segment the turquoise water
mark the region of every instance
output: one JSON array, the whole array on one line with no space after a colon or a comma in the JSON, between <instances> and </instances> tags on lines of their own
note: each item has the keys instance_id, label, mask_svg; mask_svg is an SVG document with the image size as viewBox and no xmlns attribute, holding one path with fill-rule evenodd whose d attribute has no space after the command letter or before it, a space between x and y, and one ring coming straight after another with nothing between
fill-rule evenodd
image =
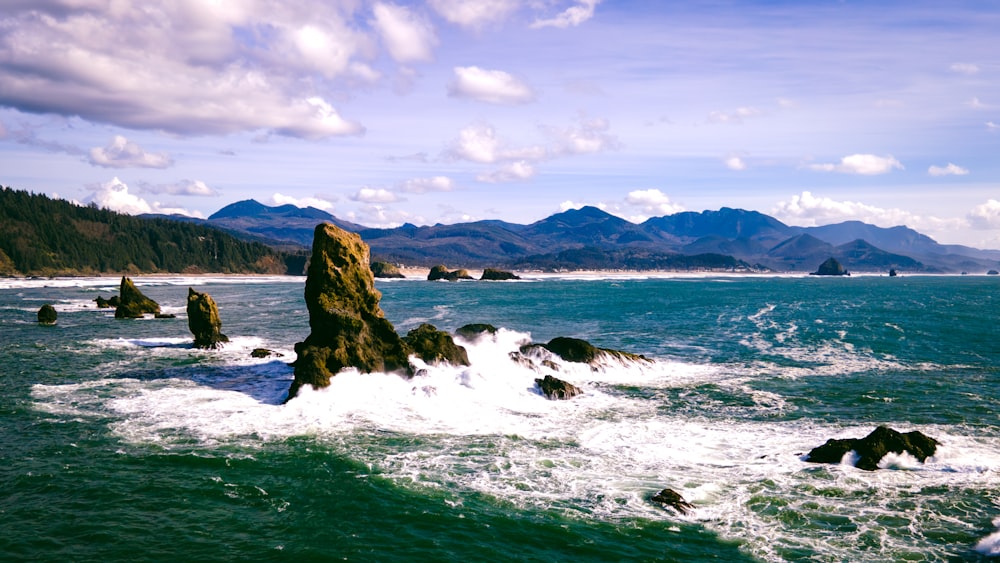
<instances>
[{"instance_id":1,"label":"turquoise water","mask_svg":"<svg viewBox=\"0 0 1000 563\"><path fill-rule=\"evenodd\" d=\"M117 292L117 279L0 281L0 559L30 561L193 560L473 560L978 561L1000 556L1000 334L999 279L990 277L690 277L634 279L598 276L503 283L378 282L386 315L401 333L428 321L447 331L475 321L503 327L497 338L468 344L471 368L436 367L409 381L391 375L342 373L327 390L308 391L282 405L292 375L293 345L309 334L301 278L135 278L140 288L177 319L116 320L91 300ZM546 401L532 389L537 373L511 363L507 354L527 339L542 341L568 335L655 358L654 364L563 365L559 376L582 387L586 394L567 402ZM802 462L801 455L831 437L862 437L879 424L927 433L943 443L924 465L907 456L887 456L878 472ZM231 343L217 352L192 349L184 311L188 285L214 296ZM679 491L696 509L682 516L651 504L648 498L666 486ZM38 327L34 315L43 303L53 303L60 315L56 327ZM281 358L252 359L255 347L272 348Z\"/></svg>"}]
</instances>

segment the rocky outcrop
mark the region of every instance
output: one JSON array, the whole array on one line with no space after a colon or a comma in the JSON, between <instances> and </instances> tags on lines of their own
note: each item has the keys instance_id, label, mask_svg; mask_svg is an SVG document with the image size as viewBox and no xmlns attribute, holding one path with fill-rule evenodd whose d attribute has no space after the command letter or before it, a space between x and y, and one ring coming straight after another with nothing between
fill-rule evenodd
<instances>
[{"instance_id":1,"label":"rocky outcrop","mask_svg":"<svg viewBox=\"0 0 1000 563\"><path fill-rule=\"evenodd\" d=\"M809 275L826 276L849 276L850 274L836 259L831 257L822 263L816 271Z\"/></svg>"},{"instance_id":2,"label":"rocky outcrop","mask_svg":"<svg viewBox=\"0 0 1000 563\"><path fill-rule=\"evenodd\" d=\"M390 322L386 319L379 305L381 293L374 288L374 277L369 266L369 249L357 234L345 231L331 224L324 223L317 226L314 232L312 253L305 286L305 300L309 312L311 332L306 340L295 345L294 378L287 398L292 399L303 384L326 388L332 377L345 368L357 368L361 373L401 371L409 375L408 350Z\"/></svg>"},{"instance_id":3,"label":"rocky outcrop","mask_svg":"<svg viewBox=\"0 0 1000 563\"><path fill-rule=\"evenodd\" d=\"M131 279L123 276L120 284L119 301L115 314L115 318L140 318L147 314L156 314L160 313L160 306L154 301L148 298L137 289Z\"/></svg>"},{"instance_id":4,"label":"rocky outcrop","mask_svg":"<svg viewBox=\"0 0 1000 563\"><path fill-rule=\"evenodd\" d=\"M251 353L251 358L265 358L273 356L277 357L281 357L284 355L269 349L263 348L255 348Z\"/></svg>"},{"instance_id":5,"label":"rocky outcrop","mask_svg":"<svg viewBox=\"0 0 1000 563\"><path fill-rule=\"evenodd\" d=\"M583 393L582 389L570 383L547 374L544 378L539 378L534 381L544 396L551 400L567 400Z\"/></svg>"},{"instance_id":6,"label":"rocky outcrop","mask_svg":"<svg viewBox=\"0 0 1000 563\"><path fill-rule=\"evenodd\" d=\"M194 346L198 348L215 349L221 344L229 341L228 337L220 332L222 325L217 306L213 298L206 293L200 293L189 287L187 302L188 327L194 336Z\"/></svg>"},{"instance_id":7,"label":"rocky outcrop","mask_svg":"<svg viewBox=\"0 0 1000 563\"><path fill-rule=\"evenodd\" d=\"M688 502L678 493L670 488L666 488L661 491L652 497L650 500L667 508L672 508L682 515L687 513L695 507Z\"/></svg>"},{"instance_id":8,"label":"rocky outcrop","mask_svg":"<svg viewBox=\"0 0 1000 563\"><path fill-rule=\"evenodd\" d=\"M113 295L108 299L106 299L101 296L96 297L94 300L98 308L116 308L119 304L119 300L117 295Z\"/></svg>"},{"instance_id":9,"label":"rocky outcrop","mask_svg":"<svg viewBox=\"0 0 1000 563\"><path fill-rule=\"evenodd\" d=\"M460 269L449 271L445 265L437 265L432 268L428 274L427 281L434 281L443 280L447 281L468 280L473 280L473 278L466 269Z\"/></svg>"},{"instance_id":10,"label":"rocky outcrop","mask_svg":"<svg viewBox=\"0 0 1000 563\"><path fill-rule=\"evenodd\" d=\"M840 463L846 453L853 451L859 456L855 466L861 469L872 471L877 469L880 461L888 453L900 454L906 452L922 462L935 453L938 441L917 431L902 433L885 426L879 426L866 437L858 439L830 439L824 444L813 449L807 454L805 461L817 463Z\"/></svg>"},{"instance_id":11,"label":"rocky outcrop","mask_svg":"<svg viewBox=\"0 0 1000 563\"><path fill-rule=\"evenodd\" d=\"M501 281L520 280L521 278L511 272L492 268L485 268L479 280L494 281Z\"/></svg>"},{"instance_id":12,"label":"rocky outcrop","mask_svg":"<svg viewBox=\"0 0 1000 563\"><path fill-rule=\"evenodd\" d=\"M644 356L618 350L599 348L584 340L566 337L557 337L542 346L566 361L584 363L594 366L604 359L611 358L621 361L649 362L650 360Z\"/></svg>"},{"instance_id":13,"label":"rocky outcrop","mask_svg":"<svg viewBox=\"0 0 1000 563\"><path fill-rule=\"evenodd\" d=\"M448 363L454 365L469 366L470 362L465 348L455 343L450 334L439 330L431 324L423 323L418 328L411 330L403 340L410 350L428 364Z\"/></svg>"},{"instance_id":14,"label":"rocky outcrop","mask_svg":"<svg viewBox=\"0 0 1000 563\"><path fill-rule=\"evenodd\" d=\"M41 306L37 313L38 323L44 325L55 325L57 321L57 313L54 307L50 304L46 303Z\"/></svg>"},{"instance_id":15,"label":"rocky outcrop","mask_svg":"<svg viewBox=\"0 0 1000 563\"><path fill-rule=\"evenodd\" d=\"M468 324L461 327L456 330L455 334L460 337L470 342L473 342L486 335L495 335L498 330L496 327L490 324L483 324Z\"/></svg>"},{"instance_id":16,"label":"rocky outcrop","mask_svg":"<svg viewBox=\"0 0 1000 563\"><path fill-rule=\"evenodd\" d=\"M371 263L370 268L375 278L393 279L394 278L398 279L405 278L405 276L396 265L385 262L376 261Z\"/></svg>"}]
</instances>

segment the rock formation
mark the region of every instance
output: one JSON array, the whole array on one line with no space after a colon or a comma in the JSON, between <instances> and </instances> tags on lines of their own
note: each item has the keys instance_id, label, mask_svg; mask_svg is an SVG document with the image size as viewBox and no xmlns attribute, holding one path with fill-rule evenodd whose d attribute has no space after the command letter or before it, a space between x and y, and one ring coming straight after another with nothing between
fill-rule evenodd
<instances>
[{"instance_id":1,"label":"rock formation","mask_svg":"<svg viewBox=\"0 0 1000 563\"><path fill-rule=\"evenodd\" d=\"M485 335L495 335L498 329L494 326L489 324L467 324L457 329L455 333L458 336L470 342L473 342Z\"/></svg>"},{"instance_id":2,"label":"rock formation","mask_svg":"<svg viewBox=\"0 0 1000 563\"><path fill-rule=\"evenodd\" d=\"M37 313L38 323L44 325L55 325L57 321L57 313L54 307L50 304L46 303L41 306Z\"/></svg>"},{"instance_id":3,"label":"rock formation","mask_svg":"<svg viewBox=\"0 0 1000 563\"><path fill-rule=\"evenodd\" d=\"M686 514L695 507L688 502L677 492L669 488L665 488L651 498L652 501L660 504L666 507L672 508L681 514Z\"/></svg>"},{"instance_id":4,"label":"rock formation","mask_svg":"<svg viewBox=\"0 0 1000 563\"><path fill-rule=\"evenodd\" d=\"M221 333L221 321L216 303L212 297L206 293L196 292L193 288L189 288L187 303L188 326L194 337L194 347L199 348L217 349L220 344L229 341L228 337Z\"/></svg>"},{"instance_id":5,"label":"rock formation","mask_svg":"<svg viewBox=\"0 0 1000 563\"><path fill-rule=\"evenodd\" d=\"M431 269L428 275L428 281L436 281L441 280L452 281L456 281L461 279L468 280L474 279L466 269L458 269L450 272L445 265L437 265Z\"/></svg>"},{"instance_id":6,"label":"rock formation","mask_svg":"<svg viewBox=\"0 0 1000 563\"><path fill-rule=\"evenodd\" d=\"M375 278L406 278L404 276L396 265L385 262L376 261L371 263L370 267Z\"/></svg>"},{"instance_id":7,"label":"rock formation","mask_svg":"<svg viewBox=\"0 0 1000 563\"><path fill-rule=\"evenodd\" d=\"M938 441L917 431L912 431L904 434L885 426L879 426L865 438L857 439L829 439L826 443L811 450L804 461L819 463L840 463L846 453L853 451L859 456L855 466L861 469L872 471L878 468L878 464L883 457L890 452L898 454L907 452L923 463L926 458L934 455Z\"/></svg>"},{"instance_id":8,"label":"rock formation","mask_svg":"<svg viewBox=\"0 0 1000 563\"><path fill-rule=\"evenodd\" d=\"M156 314L160 312L160 306L154 301L148 298L137 289L131 279L123 276L121 281L119 295L119 302L116 309L115 318L140 318L147 314Z\"/></svg>"},{"instance_id":9,"label":"rock formation","mask_svg":"<svg viewBox=\"0 0 1000 563\"><path fill-rule=\"evenodd\" d=\"M612 358L619 360L649 362L648 357L618 350L599 348L584 340L566 337L557 337L542 346L566 361L573 362L586 363L595 366L603 359Z\"/></svg>"},{"instance_id":10,"label":"rock formation","mask_svg":"<svg viewBox=\"0 0 1000 563\"><path fill-rule=\"evenodd\" d=\"M822 263L817 270L810 275L829 276L849 276L850 274L836 259L831 257Z\"/></svg>"},{"instance_id":11,"label":"rock formation","mask_svg":"<svg viewBox=\"0 0 1000 563\"><path fill-rule=\"evenodd\" d=\"M479 280L496 281L520 280L521 278L511 272L492 268L485 268Z\"/></svg>"},{"instance_id":12,"label":"rock formation","mask_svg":"<svg viewBox=\"0 0 1000 563\"><path fill-rule=\"evenodd\" d=\"M466 366L471 365L465 348L456 344L450 334L439 330L431 324L423 323L418 328L411 330L403 340L409 349L420 358L429 364L449 363L453 365L461 365Z\"/></svg>"},{"instance_id":13,"label":"rock formation","mask_svg":"<svg viewBox=\"0 0 1000 563\"><path fill-rule=\"evenodd\" d=\"M374 288L374 277L369 265L369 249L357 234L347 232L331 224L323 223L315 228L312 252L305 287L305 299L309 313L311 331L306 340L295 345L294 379L287 398L293 398L301 386L307 384L317 387L328 386L331 378L343 369L353 367L364 373L401 371L410 374L406 346L378 305L382 294Z\"/></svg>"},{"instance_id":14,"label":"rock formation","mask_svg":"<svg viewBox=\"0 0 1000 563\"><path fill-rule=\"evenodd\" d=\"M272 356L281 357L284 355L269 349L263 348L255 348L251 353L251 357L256 358L266 358Z\"/></svg>"},{"instance_id":15,"label":"rock formation","mask_svg":"<svg viewBox=\"0 0 1000 563\"><path fill-rule=\"evenodd\" d=\"M583 393L582 389L570 383L554 377L550 375L547 375L542 378L536 379L535 382L544 396L551 400L563 400L570 399Z\"/></svg>"},{"instance_id":16,"label":"rock formation","mask_svg":"<svg viewBox=\"0 0 1000 563\"><path fill-rule=\"evenodd\" d=\"M113 295L110 299L106 299L101 296L97 296L94 300L98 308L117 308L119 301L117 295Z\"/></svg>"}]
</instances>

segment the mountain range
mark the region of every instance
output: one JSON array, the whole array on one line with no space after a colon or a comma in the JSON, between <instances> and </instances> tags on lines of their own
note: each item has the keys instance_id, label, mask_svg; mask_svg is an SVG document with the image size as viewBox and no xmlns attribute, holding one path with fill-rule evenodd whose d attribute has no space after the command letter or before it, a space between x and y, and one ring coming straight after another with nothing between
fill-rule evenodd
<instances>
[{"instance_id":1,"label":"mountain range","mask_svg":"<svg viewBox=\"0 0 1000 563\"><path fill-rule=\"evenodd\" d=\"M816 227L795 227L759 212L725 207L717 211L687 212L651 218L638 225L594 207L567 210L526 225L492 220L447 225L417 226L408 223L396 228L371 228L339 219L323 210L285 205L272 208L251 199L228 205L209 217L205 223L261 242L290 248L311 246L313 231L318 222L329 222L360 235L371 248L372 259L414 266L505 267L520 269L624 268L637 269L682 268L745 269L797 272L812 271L827 258L834 257L851 271L872 272L981 273L1000 267L1000 250L982 250L960 245L942 245L927 236L905 226L884 228L856 221Z\"/></svg>"}]
</instances>

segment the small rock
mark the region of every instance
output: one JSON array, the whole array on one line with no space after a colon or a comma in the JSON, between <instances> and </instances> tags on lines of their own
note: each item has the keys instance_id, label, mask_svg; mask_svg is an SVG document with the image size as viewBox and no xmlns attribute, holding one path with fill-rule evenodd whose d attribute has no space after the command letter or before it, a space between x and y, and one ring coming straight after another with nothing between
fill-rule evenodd
<instances>
[{"instance_id":1,"label":"small rock","mask_svg":"<svg viewBox=\"0 0 1000 563\"><path fill-rule=\"evenodd\" d=\"M687 514L690 510L695 509L693 505L685 500L679 493L669 488L665 488L651 498L652 501L661 504L662 506L672 508L681 514Z\"/></svg>"},{"instance_id":2,"label":"small rock","mask_svg":"<svg viewBox=\"0 0 1000 563\"><path fill-rule=\"evenodd\" d=\"M42 305L37 314L38 323L44 325L55 325L57 321L57 313L54 307L50 304L47 303Z\"/></svg>"},{"instance_id":3,"label":"small rock","mask_svg":"<svg viewBox=\"0 0 1000 563\"><path fill-rule=\"evenodd\" d=\"M579 387L547 374L544 378L536 379L535 382L538 386L545 397L551 400L567 400L584 393Z\"/></svg>"}]
</instances>

